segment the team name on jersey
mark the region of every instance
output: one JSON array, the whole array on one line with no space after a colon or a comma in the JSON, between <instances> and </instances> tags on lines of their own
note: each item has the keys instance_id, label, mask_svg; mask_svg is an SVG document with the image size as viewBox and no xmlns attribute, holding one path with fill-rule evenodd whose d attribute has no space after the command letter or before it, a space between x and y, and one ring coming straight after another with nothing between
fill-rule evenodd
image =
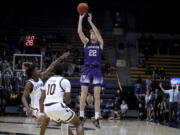
<instances>
[{"instance_id":1,"label":"team name on jersey","mask_svg":"<svg viewBox=\"0 0 180 135\"><path fill-rule=\"evenodd\" d=\"M100 47L98 46L89 46L86 48L91 49L100 49Z\"/></svg>"},{"instance_id":2,"label":"team name on jersey","mask_svg":"<svg viewBox=\"0 0 180 135\"><path fill-rule=\"evenodd\" d=\"M38 89L43 87L43 84L37 84L34 88L35 90L39 90Z\"/></svg>"},{"instance_id":3,"label":"team name on jersey","mask_svg":"<svg viewBox=\"0 0 180 135\"><path fill-rule=\"evenodd\" d=\"M54 83L58 80L49 80L50 83Z\"/></svg>"}]
</instances>

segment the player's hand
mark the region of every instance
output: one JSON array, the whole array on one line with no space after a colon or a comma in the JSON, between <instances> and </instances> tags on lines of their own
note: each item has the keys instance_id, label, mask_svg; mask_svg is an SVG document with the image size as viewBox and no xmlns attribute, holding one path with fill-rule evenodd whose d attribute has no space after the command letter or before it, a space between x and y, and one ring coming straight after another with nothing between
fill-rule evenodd
<instances>
[{"instance_id":1,"label":"player's hand","mask_svg":"<svg viewBox=\"0 0 180 135\"><path fill-rule=\"evenodd\" d=\"M92 20L92 13L88 13L88 22L91 22Z\"/></svg>"},{"instance_id":2,"label":"player's hand","mask_svg":"<svg viewBox=\"0 0 180 135\"><path fill-rule=\"evenodd\" d=\"M81 15L80 14L79 18L82 19L87 15L85 14Z\"/></svg>"},{"instance_id":3,"label":"player's hand","mask_svg":"<svg viewBox=\"0 0 180 135\"><path fill-rule=\"evenodd\" d=\"M68 52L63 53L60 57L61 60L62 58L62 60L69 56L70 54L69 50Z\"/></svg>"},{"instance_id":4,"label":"player's hand","mask_svg":"<svg viewBox=\"0 0 180 135\"><path fill-rule=\"evenodd\" d=\"M44 122L46 118L46 117L45 113L40 113L37 119L37 123L40 124Z\"/></svg>"},{"instance_id":5,"label":"player's hand","mask_svg":"<svg viewBox=\"0 0 180 135\"><path fill-rule=\"evenodd\" d=\"M28 109L27 112L26 112L28 117L32 117L33 115L33 110L32 109Z\"/></svg>"}]
</instances>

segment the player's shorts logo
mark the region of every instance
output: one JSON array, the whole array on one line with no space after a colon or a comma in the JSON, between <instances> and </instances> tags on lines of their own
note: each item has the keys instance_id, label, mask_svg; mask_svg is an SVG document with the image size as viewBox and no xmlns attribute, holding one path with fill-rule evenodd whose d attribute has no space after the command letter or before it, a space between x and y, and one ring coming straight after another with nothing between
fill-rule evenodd
<instances>
[{"instance_id":1,"label":"player's shorts logo","mask_svg":"<svg viewBox=\"0 0 180 135\"><path fill-rule=\"evenodd\" d=\"M82 75L82 80L84 81L86 79L86 75Z\"/></svg>"}]
</instances>

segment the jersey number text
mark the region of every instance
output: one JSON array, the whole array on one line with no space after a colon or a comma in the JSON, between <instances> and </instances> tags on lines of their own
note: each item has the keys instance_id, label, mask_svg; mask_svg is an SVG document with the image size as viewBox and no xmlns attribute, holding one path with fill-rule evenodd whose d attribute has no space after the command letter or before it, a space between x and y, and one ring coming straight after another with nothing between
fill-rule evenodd
<instances>
[{"instance_id":1,"label":"jersey number text","mask_svg":"<svg viewBox=\"0 0 180 135\"><path fill-rule=\"evenodd\" d=\"M97 56L97 50L89 50L89 56Z\"/></svg>"},{"instance_id":2,"label":"jersey number text","mask_svg":"<svg viewBox=\"0 0 180 135\"><path fill-rule=\"evenodd\" d=\"M48 84L48 88L47 95L53 95L55 91L56 85L57 84Z\"/></svg>"}]
</instances>

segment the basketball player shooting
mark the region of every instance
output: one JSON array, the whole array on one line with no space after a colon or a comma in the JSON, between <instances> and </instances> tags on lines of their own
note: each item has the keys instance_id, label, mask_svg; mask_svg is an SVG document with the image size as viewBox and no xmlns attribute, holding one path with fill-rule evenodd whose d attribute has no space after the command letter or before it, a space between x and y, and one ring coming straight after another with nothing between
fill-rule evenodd
<instances>
[{"instance_id":1,"label":"basketball player shooting","mask_svg":"<svg viewBox=\"0 0 180 135\"><path fill-rule=\"evenodd\" d=\"M92 15L90 12L88 15L88 21L92 29L90 31L90 39L87 38L84 34L82 29L82 25L83 19L85 16L85 14L79 16L78 33L81 40L84 45L84 66L80 80L81 84L81 89L80 108L80 117L81 121L84 121L85 113L84 115L85 103L88 92L88 87L90 83L92 83L94 87L94 91L95 105L94 103L95 109L95 119L93 120L93 124L98 128L100 128L99 122L100 108L100 94L101 86L103 82L103 75L101 69L101 57L104 43L101 35L99 31L96 27L92 21Z\"/></svg>"},{"instance_id":2,"label":"basketball player shooting","mask_svg":"<svg viewBox=\"0 0 180 135\"><path fill-rule=\"evenodd\" d=\"M34 64L27 64L23 65L23 70L27 71L26 72L26 74L29 79L26 83L25 86L22 98L22 102L26 108L27 112L27 116L29 117L36 116L34 117L38 118L40 114L41 116L39 106L39 101L41 94L41 90L43 86L43 83L41 79L46 77L50 74L54 67L55 66L59 63L65 58L69 55L69 52L65 52L64 54L59 57L56 61L52 62L50 66L43 72L40 73L36 71L36 68ZM45 133L45 131L49 122L49 118L45 117L41 123L40 135L44 135ZM29 106L28 104L28 101L26 100L30 97L31 98L31 102Z\"/></svg>"}]
</instances>

